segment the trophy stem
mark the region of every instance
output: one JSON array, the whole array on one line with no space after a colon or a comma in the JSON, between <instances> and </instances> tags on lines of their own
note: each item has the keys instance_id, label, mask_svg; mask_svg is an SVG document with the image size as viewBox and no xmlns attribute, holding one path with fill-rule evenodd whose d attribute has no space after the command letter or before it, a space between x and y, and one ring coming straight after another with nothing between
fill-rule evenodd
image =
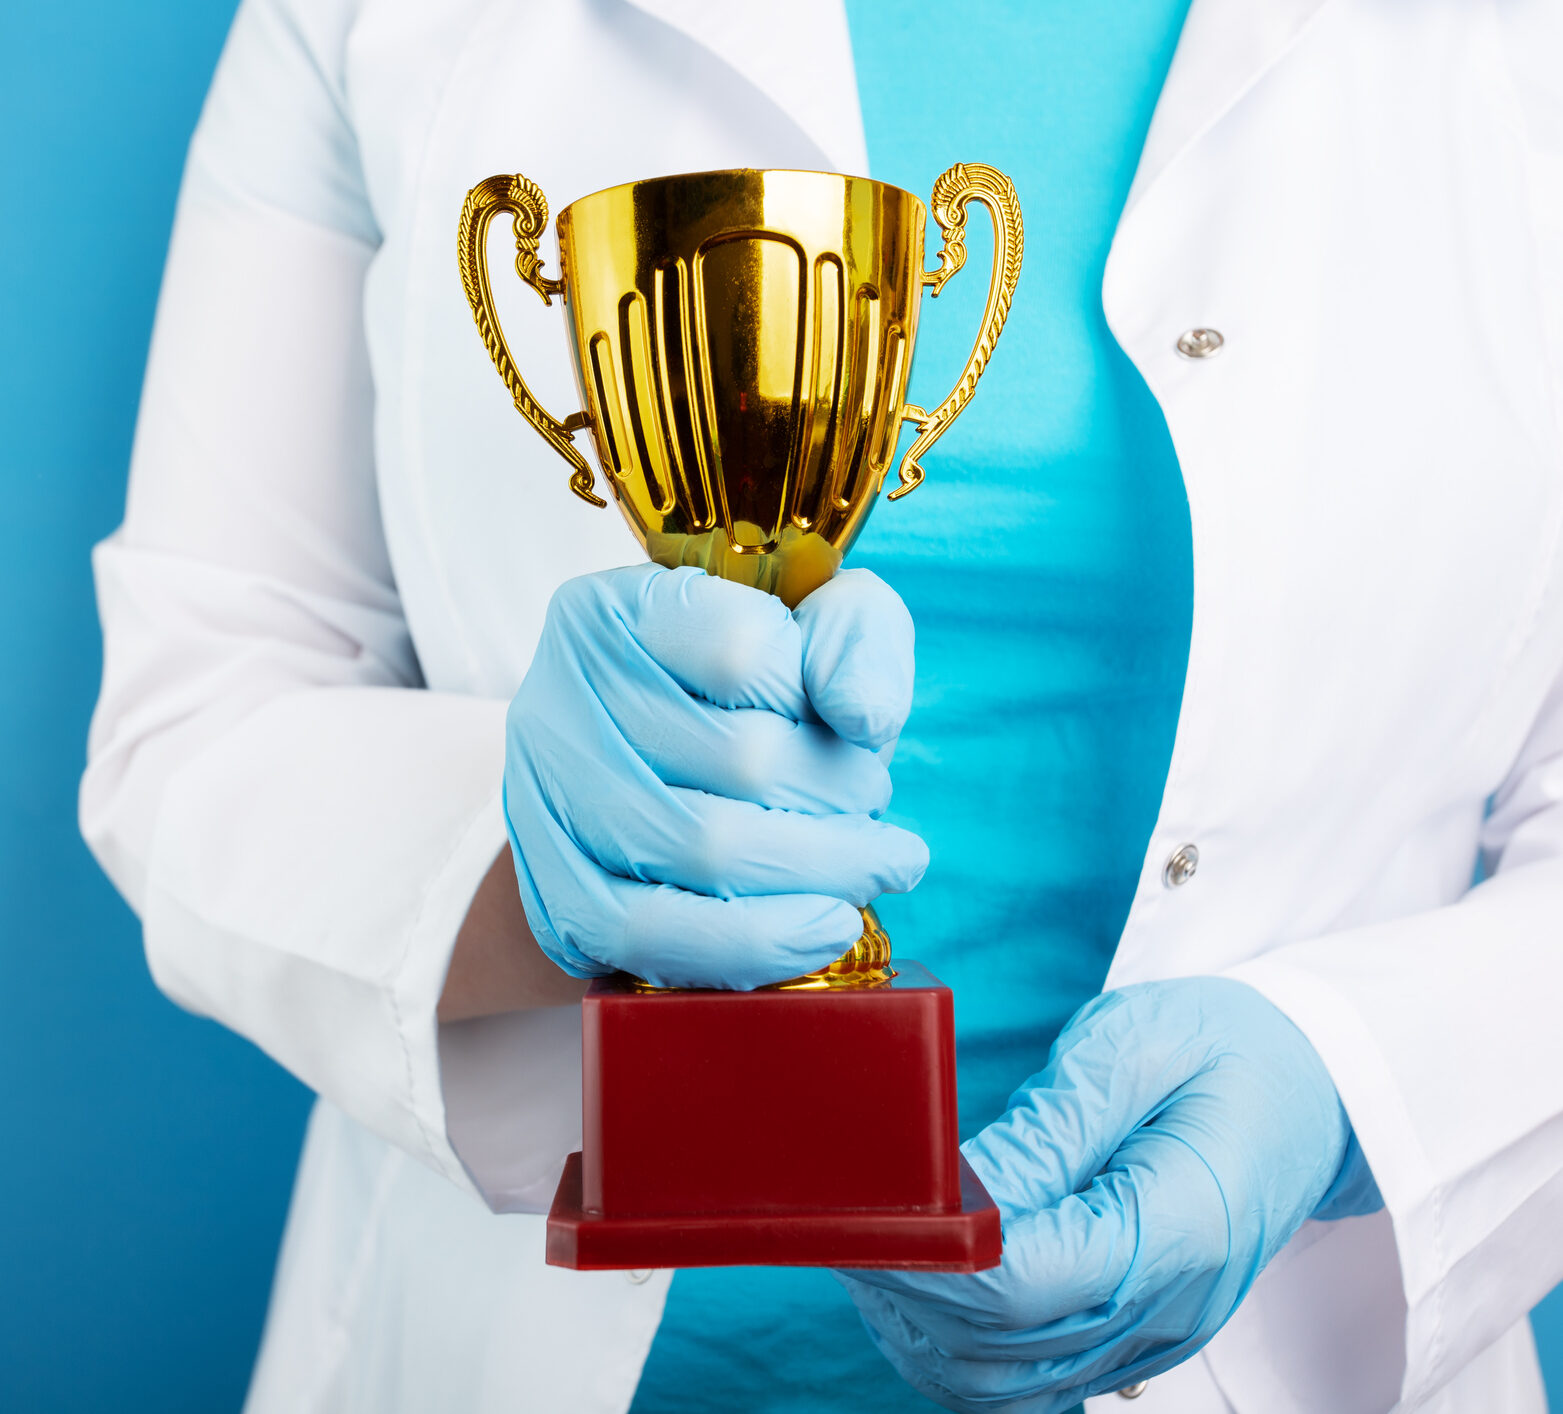
<instances>
[{"instance_id":1,"label":"trophy stem","mask_svg":"<svg viewBox=\"0 0 1563 1414\"><path fill-rule=\"evenodd\" d=\"M774 985L773 990L813 990L831 988L870 986L884 983L897 974L890 965L891 947L889 936L872 907L865 907L862 911L864 930L851 949L825 968Z\"/></svg>"},{"instance_id":2,"label":"trophy stem","mask_svg":"<svg viewBox=\"0 0 1563 1414\"><path fill-rule=\"evenodd\" d=\"M864 922L863 932L854 946L825 968L758 989L764 991L808 991L878 986L892 980L897 974L891 963L891 941L871 906L861 910ZM662 987L639 978L631 978L626 981L635 991L646 993L678 992L689 989L674 987Z\"/></svg>"}]
</instances>

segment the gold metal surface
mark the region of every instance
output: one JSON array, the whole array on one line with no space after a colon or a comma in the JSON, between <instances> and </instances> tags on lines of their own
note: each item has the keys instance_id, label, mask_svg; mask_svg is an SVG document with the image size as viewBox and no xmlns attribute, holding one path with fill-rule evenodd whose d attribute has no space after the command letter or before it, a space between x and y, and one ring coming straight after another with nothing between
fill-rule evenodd
<instances>
[{"instance_id":1,"label":"gold metal surface","mask_svg":"<svg viewBox=\"0 0 1563 1414\"><path fill-rule=\"evenodd\" d=\"M497 316L488 272L486 242L489 225L496 215L512 214L517 253L514 267L522 281L535 289L546 305L552 305L551 295L564 293L564 282L543 277L537 247L548 218L548 205L540 189L523 175L490 177L469 192L461 214L458 236L458 259L463 286L484 344L513 398L517 410L572 467L571 490L598 508L607 503L593 491L593 472L573 443L573 432L586 424L587 415L578 412L561 423L546 412L531 394L511 356Z\"/></svg>"},{"instance_id":2,"label":"gold metal surface","mask_svg":"<svg viewBox=\"0 0 1563 1414\"><path fill-rule=\"evenodd\" d=\"M923 269L926 209L917 196L887 183L827 173L746 169L663 177L603 190L570 203L557 218L561 276L544 277L537 249L549 212L540 188L520 174L492 176L470 190L461 214L458 237L460 274L480 335L518 410L571 466L571 490L597 506L605 504L572 434L588 428L611 492L652 560L670 567L688 565L777 594L791 608L836 572L880 492L904 421L918 424L891 500L915 488L925 476L920 460L971 400L1007 317L1023 257L1023 227L1013 186L1001 172L981 164L957 164L933 185L933 211L945 239L936 269ZM984 317L961 379L931 413L905 401L923 287L937 293L965 263L965 221L972 200L987 205L995 227L995 258ZM500 213L514 218L517 275L547 303L563 296L576 381L585 410L558 421L530 394L501 331L487 269L487 230ZM869 908L861 940L835 964L782 987L860 985L891 976L889 939Z\"/></svg>"},{"instance_id":3,"label":"gold metal surface","mask_svg":"<svg viewBox=\"0 0 1563 1414\"><path fill-rule=\"evenodd\" d=\"M1005 323L1019 275L1023 254L1023 224L1014 187L1006 175L986 164L957 164L938 177L932 192L933 211L944 237L938 269L923 273L923 282L938 296L947 280L965 265L965 226L968 203L974 199L988 206L995 228L995 258L983 320L965 368L952 393L929 414L911 404L903 409L902 417L916 419L918 435L902 460L898 475L901 484L888 495L893 501L913 490L925 476L919 460L956 418L972 397Z\"/></svg>"},{"instance_id":4,"label":"gold metal surface","mask_svg":"<svg viewBox=\"0 0 1563 1414\"><path fill-rule=\"evenodd\" d=\"M815 990L880 984L896 975L891 963L891 946L889 937L871 905L862 910L864 925L863 933L853 947L826 968L774 985L774 990Z\"/></svg>"},{"instance_id":5,"label":"gold metal surface","mask_svg":"<svg viewBox=\"0 0 1563 1414\"><path fill-rule=\"evenodd\" d=\"M891 963L890 939L872 906L861 909L865 929L856 944L833 963L814 972L768 986L762 990L792 991L799 990L822 990L875 985L888 981L897 974ZM677 989L664 988L634 978L634 990L651 993Z\"/></svg>"}]
</instances>

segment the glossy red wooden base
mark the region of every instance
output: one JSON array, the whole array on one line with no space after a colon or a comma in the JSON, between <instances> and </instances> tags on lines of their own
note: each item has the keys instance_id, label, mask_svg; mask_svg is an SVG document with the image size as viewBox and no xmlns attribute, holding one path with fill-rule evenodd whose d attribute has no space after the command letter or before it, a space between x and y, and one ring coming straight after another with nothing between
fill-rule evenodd
<instances>
[{"instance_id":1,"label":"glossy red wooden base","mask_svg":"<svg viewBox=\"0 0 1563 1414\"><path fill-rule=\"evenodd\" d=\"M959 1164L964 1202L956 1212L920 1212L881 1209L617 1218L586 1212L581 1203L581 1154L570 1155L548 1217L546 1251L549 1264L582 1270L740 1265L808 1265L960 1272L973 1272L997 1265L1001 1254L998 1211L983 1186L962 1158Z\"/></svg>"},{"instance_id":2,"label":"glossy red wooden base","mask_svg":"<svg viewBox=\"0 0 1563 1414\"><path fill-rule=\"evenodd\" d=\"M973 1271L997 1264L1002 1249L998 1211L957 1150L952 994L916 963L897 961L898 976L880 987L811 991L646 993L616 978L594 982L583 1004L583 1150L568 1163L548 1220L548 1262L581 1269L744 1264L823 1265Z\"/></svg>"}]
</instances>

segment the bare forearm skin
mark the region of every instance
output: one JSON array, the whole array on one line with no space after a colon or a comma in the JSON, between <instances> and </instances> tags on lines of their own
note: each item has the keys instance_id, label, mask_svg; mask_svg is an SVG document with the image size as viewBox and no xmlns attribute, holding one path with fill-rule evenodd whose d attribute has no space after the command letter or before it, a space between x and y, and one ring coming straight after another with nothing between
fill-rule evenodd
<instances>
[{"instance_id":1,"label":"bare forearm skin","mask_svg":"<svg viewBox=\"0 0 1563 1414\"><path fill-rule=\"evenodd\" d=\"M577 1004L586 990L587 981L569 976L550 961L538 946L530 930L520 900L511 853L508 848L498 855L476 892L457 938L436 1014L441 1022L452 1022L523 1009Z\"/></svg>"}]
</instances>

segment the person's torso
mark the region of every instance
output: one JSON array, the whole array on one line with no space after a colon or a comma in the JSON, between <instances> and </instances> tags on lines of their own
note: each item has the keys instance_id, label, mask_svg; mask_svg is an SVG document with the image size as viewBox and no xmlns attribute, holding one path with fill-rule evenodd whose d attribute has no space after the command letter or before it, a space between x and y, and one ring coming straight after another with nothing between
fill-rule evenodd
<instances>
[{"instance_id":1,"label":"person's torso","mask_svg":"<svg viewBox=\"0 0 1563 1414\"><path fill-rule=\"evenodd\" d=\"M1199 1L1163 98L1105 276L1106 317L1163 410L1190 492L1195 603L1187 682L1165 797L1148 841L1110 981L1209 969L1333 927L1445 903L1464 889L1483 802L1506 770L1546 688L1563 622L1556 563L1561 479L1520 119L1479 8L1333 0L1296 32L1274 6L1222 10ZM568 493L566 468L515 414L473 331L455 270L454 225L465 190L490 172L526 170L559 208L577 195L650 172L740 165L819 167L830 159L785 112L813 101L797 60L753 89L735 70L765 22L735 6L715 48L687 6L453 4L435 11L405 0L366 0L348 43L349 92L384 243L367 287L368 336L377 386L380 499L400 591L430 686L505 697L524 674L551 590L570 575L638 559L640 551L614 511L592 511ZM576 406L559 317L517 288L499 298L534 391L561 417ZM1198 878L1179 890L1162 883L1162 860L1185 840L1201 846ZM1218 356L1193 362L1176 353L1179 334L1198 326L1225 334ZM924 946L913 919L891 921L908 956ZM558 1360L592 1359L589 1322ZM933 498L948 459L937 455L917 496ZM978 435L986 415L983 391L959 425ZM964 90L927 96L933 106L981 103ZM1309 1320L1309 1293L1298 1288L1287 1322ZM915 793L907 759L896 765L900 798ZM429 1340L454 1337L429 1311ZM931 153L923 185L946 163Z\"/></svg>"}]
</instances>

